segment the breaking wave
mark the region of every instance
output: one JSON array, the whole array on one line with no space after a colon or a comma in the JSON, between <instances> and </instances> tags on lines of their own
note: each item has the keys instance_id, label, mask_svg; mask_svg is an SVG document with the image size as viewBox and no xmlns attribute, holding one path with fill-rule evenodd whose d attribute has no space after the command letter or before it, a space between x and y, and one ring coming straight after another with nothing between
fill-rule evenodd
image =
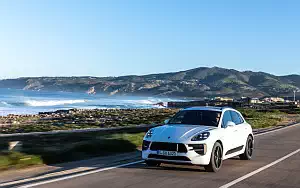
<instances>
[{"instance_id":1,"label":"breaking wave","mask_svg":"<svg viewBox=\"0 0 300 188\"><path fill-rule=\"evenodd\" d=\"M134 108L165 108L167 106L167 102L171 100L170 99L166 99L152 98L147 98L149 99L132 100L127 100L123 102L128 105L133 107Z\"/></svg>"},{"instance_id":2,"label":"breaking wave","mask_svg":"<svg viewBox=\"0 0 300 188\"><path fill-rule=\"evenodd\" d=\"M12 106L11 105L4 101L1 101L0 104L0 106L4 106L4 107L8 106Z\"/></svg>"},{"instance_id":3,"label":"breaking wave","mask_svg":"<svg viewBox=\"0 0 300 188\"><path fill-rule=\"evenodd\" d=\"M171 99L167 99L151 98L147 98L149 99L134 100L125 100L126 103L132 103L144 105L154 105L161 102L165 102L164 103L168 101L171 101Z\"/></svg>"},{"instance_id":4,"label":"breaking wave","mask_svg":"<svg viewBox=\"0 0 300 188\"><path fill-rule=\"evenodd\" d=\"M0 114L11 114L9 113L18 114L36 114L39 112L55 111L55 110L76 108L81 109L96 109L94 108L103 109L137 109L160 108L166 108L169 101L173 101L176 99L160 97L122 96L114 96L96 95L88 96L85 94L73 93L51 92L38 92L30 91L6 90L1 92L0 88ZM176 101L180 101L177 98Z\"/></svg>"},{"instance_id":5,"label":"breaking wave","mask_svg":"<svg viewBox=\"0 0 300 188\"><path fill-rule=\"evenodd\" d=\"M28 100L23 103L27 106L39 107L44 106L52 106L67 105L72 104L83 103L87 101L83 100L47 100L43 101L33 100Z\"/></svg>"}]
</instances>

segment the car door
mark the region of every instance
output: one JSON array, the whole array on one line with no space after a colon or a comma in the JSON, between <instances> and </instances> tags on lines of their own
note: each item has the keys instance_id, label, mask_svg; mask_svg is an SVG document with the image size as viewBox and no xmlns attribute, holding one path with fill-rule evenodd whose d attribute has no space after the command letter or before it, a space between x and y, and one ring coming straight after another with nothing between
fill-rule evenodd
<instances>
[{"instance_id":1,"label":"car door","mask_svg":"<svg viewBox=\"0 0 300 188\"><path fill-rule=\"evenodd\" d=\"M222 138L224 152L223 152L225 155L229 153L227 152L231 153L229 152L236 147L236 139L235 139L237 135L237 131L235 126L231 126L227 127L227 123L230 121L232 121L232 117L230 111L228 110L224 112L222 118L222 128L224 133L222 137L223 139Z\"/></svg>"},{"instance_id":2,"label":"car door","mask_svg":"<svg viewBox=\"0 0 300 188\"><path fill-rule=\"evenodd\" d=\"M244 122L240 114L235 111L230 110L231 115L232 119L232 120L235 124L235 129L236 133L235 142L235 148L237 148L236 151L238 151L238 148L241 148L241 150L243 145L244 147L246 140L245 142L245 137L248 138L245 135L245 128Z\"/></svg>"}]
</instances>

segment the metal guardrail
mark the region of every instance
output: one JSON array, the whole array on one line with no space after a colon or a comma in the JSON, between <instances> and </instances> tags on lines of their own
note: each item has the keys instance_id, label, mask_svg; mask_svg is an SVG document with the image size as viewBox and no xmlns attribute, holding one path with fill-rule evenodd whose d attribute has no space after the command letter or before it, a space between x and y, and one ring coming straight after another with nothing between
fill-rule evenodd
<instances>
[{"instance_id":1,"label":"metal guardrail","mask_svg":"<svg viewBox=\"0 0 300 188\"><path fill-rule=\"evenodd\" d=\"M160 125L155 125L151 124L153 125L143 125L133 126L123 127L103 128L93 128L83 129L65 130L61 130L45 132L38 132L24 133L4 134L0 134L0 139L2 139L15 140L20 138L23 140L27 138L34 137L45 136L50 135L48 136L53 136L61 134L75 134L90 133L94 133L106 135L106 134L123 133L132 133L145 132L149 130L151 128L159 126ZM297 124L299 124L299 122L295 122L288 125L272 127L269 128L253 129L253 134L257 134L269 131L271 130L278 129L289 126Z\"/></svg>"},{"instance_id":2,"label":"metal guardrail","mask_svg":"<svg viewBox=\"0 0 300 188\"><path fill-rule=\"evenodd\" d=\"M254 135L263 133L267 132L272 131L283 128L295 125L300 125L300 122L295 122L285 125L281 125L272 127L264 128L253 129L253 133Z\"/></svg>"},{"instance_id":3,"label":"metal guardrail","mask_svg":"<svg viewBox=\"0 0 300 188\"><path fill-rule=\"evenodd\" d=\"M21 139L22 140L26 140L26 138L38 137L43 136L53 136L63 134L67 134L65 135L72 134L95 133L100 134L107 135L105 134L122 133L134 133L145 132L154 127L158 126L160 125L140 125L136 126L121 127L105 128L93 128L83 129L65 130L61 130L45 132L38 132L24 133L4 134L0 134L0 139L11 140L17 140Z\"/></svg>"}]
</instances>

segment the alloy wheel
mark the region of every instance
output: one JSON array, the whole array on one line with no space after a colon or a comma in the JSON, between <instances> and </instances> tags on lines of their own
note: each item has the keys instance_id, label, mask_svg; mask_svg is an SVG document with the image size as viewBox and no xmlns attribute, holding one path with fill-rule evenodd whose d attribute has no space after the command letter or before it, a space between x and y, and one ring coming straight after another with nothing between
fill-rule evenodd
<instances>
[{"instance_id":1,"label":"alloy wheel","mask_svg":"<svg viewBox=\"0 0 300 188\"><path fill-rule=\"evenodd\" d=\"M214 160L215 166L216 168L220 168L222 161L222 152L220 147L219 146L215 148L214 156Z\"/></svg>"},{"instance_id":2,"label":"alloy wheel","mask_svg":"<svg viewBox=\"0 0 300 188\"><path fill-rule=\"evenodd\" d=\"M247 145L248 143L247 152L249 156L252 156L253 152L253 143L252 139L249 139Z\"/></svg>"}]
</instances>

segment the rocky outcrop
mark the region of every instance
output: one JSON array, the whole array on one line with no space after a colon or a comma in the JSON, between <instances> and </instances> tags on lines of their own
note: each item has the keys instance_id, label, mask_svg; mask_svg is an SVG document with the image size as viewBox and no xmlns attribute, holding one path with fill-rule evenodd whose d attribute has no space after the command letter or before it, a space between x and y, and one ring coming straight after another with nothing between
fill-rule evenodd
<instances>
[{"instance_id":1,"label":"rocky outcrop","mask_svg":"<svg viewBox=\"0 0 300 188\"><path fill-rule=\"evenodd\" d=\"M96 91L94 85L92 88L91 86L87 92L87 94L92 95L96 94Z\"/></svg>"},{"instance_id":2,"label":"rocky outcrop","mask_svg":"<svg viewBox=\"0 0 300 188\"><path fill-rule=\"evenodd\" d=\"M27 80L27 85L22 89L25 90L39 90L43 88L44 86L40 81L32 79L28 79L30 80Z\"/></svg>"}]
</instances>

